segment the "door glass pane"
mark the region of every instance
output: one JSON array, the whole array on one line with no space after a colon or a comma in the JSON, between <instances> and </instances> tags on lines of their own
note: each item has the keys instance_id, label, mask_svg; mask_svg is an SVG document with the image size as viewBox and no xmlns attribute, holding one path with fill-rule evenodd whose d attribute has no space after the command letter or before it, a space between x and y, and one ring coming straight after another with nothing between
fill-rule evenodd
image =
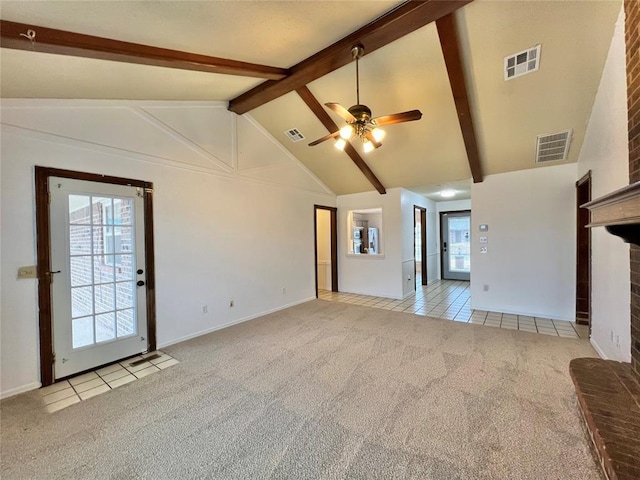
<instances>
[{"instance_id":1,"label":"door glass pane","mask_svg":"<svg viewBox=\"0 0 640 480\"><path fill-rule=\"evenodd\" d=\"M102 313L115 310L115 295L114 286L113 282L108 284L98 285L95 286L95 313Z\"/></svg>"},{"instance_id":2,"label":"door glass pane","mask_svg":"<svg viewBox=\"0 0 640 480\"><path fill-rule=\"evenodd\" d=\"M96 342L101 342L114 339L116 337L115 316L115 312L109 312L109 313L98 315L96 315L95 320Z\"/></svg>"},{"instance_id":3,"label":"door glass pane","mask_svg":"<svg viewBox=\"0 0 640 480\"><path fill-rule=\"evenodd\" d=\"M115 253L128 253L133 252L134 248L134 240L133 236L134 232L132 227L115 227L114 237Z\"/></svg>"},{"instance_id":4,"label":"door glass pane","mask_svg":"<svg viewBox=\"0 0 640 480\"><path fill-rule=\"evenodd\" d=\"M71 289L72 305L72 318L75 318L93 314L93 287L89 286L90 287L79 287Z\"/></svg>"},{"instance_id":5,"label":"door glass pane","mask_svg":"<svg viewBox=\"0 0 640 480\"><path fill-rule=\"evenodd\" d=\"M78 257L71 257L70 262L70 268L71 286L78 286L91 285L93 281L91 266L92 256L80 256Z\"/></svg>"},{"instance_id":6,"label":"door glass pane","mask_svg":"<svg viewBox=\"0 0 640 480\"><path fill-rule=\"evenodd\" d=\"M90 196L82 195L69 195L69 223L74 224L79 224L90 225L91 221Z\"/></svg>"},{"instance_id":7,"label":"door glass pane","mask_svg":"<svg viewBox=\"0 0 640 480\"><path fill-rule=\"evenodd\" d=\"M449 270L452 272L470 272L470 217L448 217L449 235L448 242L449 244Z\"/></svg>"},{"instance_id":8,"label":"door glass pane","mask_svg":"<svg viewBox=\"0 0 640 480\"><path fill-rule=\"evenodd\" d=\"M136 333L136 327L134 309L128 309L126 310L122 310L117 312L117 333L118 337L130 335Z\"/></svg>"},{"instance_id":9,"label":"door glass pane","mask_svg":"<svg viewBox=\"0 0 640 480\"><path fill-rule=\"evenodd\" d=\"M110 254L114 253L114 227L104 226L98 227L93 227L93 254Z\"/></svg>"},{"instance_id":10,"label":"door glass pane","mask_svg":"<svg viewBox=\"0 0 640 480\"><path fill-rule=\"evenodd\" d=\"M94 283L106 283L114 281L114 268L112 265L114 261L114 255L96 255L93 257L94 261Z\"/></svg>"},{"instance_id":11,"label":"door glass pane","mask_svg":"<svg viewBox=\"0 0 640 480\"><path fill-rule=\"evenodd\" d=\"M113 225L113 203L112 198L92 197L93 211L93 225Z\"/></svg>"},{"instance_id":12,"label":"door glass pane","mask_svg":"<svg viewBox=\"0 0 640 480\"><path fill-rule=\"evenodd\" d=\"M115 255L115 265L116 281L133 280L133 255Z\"/></svg>"},{"instance_id":13,"label":"door glass pane","mask_svg":"<svg viewBox=\"0 0 640 480\"><path fill-rule=\"evenodd\" d=\"M91 226L78 226L72 225L69 227L70 255L85 255L91 253Z\"/></svg>"},{"instance_id":14,"label":"door glass pane","mask_svg":"<svg viewBox=\"0 0 640 480\"><path fill-rule=\"evenodd\" d=\"M73 348L78 348L89 345L94 344L93 333L93 317L75 318L72 322L72 342Z\"/></svg>"},{"instance_id":15,"label":"door glass pane","mask_svg":"<svg viewBox=\"0 0 640 480\"><path fill-rule=\"evenodd\" d=\"M121 199L114 199L114 225L132 225L133 199L129 198L123 198Z\"/></svg>"},{"instance_id":16,"label":"door glass pane","mask_svg":"<svg viewBox=\"0 0 640 480\"><path fill-rule=\"evenodd\" d=\"M133 282L120 282L116 284L117 294L117 308L120 309L130 308L134 306L133 297L134 291Z\"/></svg>"}]
</instances>

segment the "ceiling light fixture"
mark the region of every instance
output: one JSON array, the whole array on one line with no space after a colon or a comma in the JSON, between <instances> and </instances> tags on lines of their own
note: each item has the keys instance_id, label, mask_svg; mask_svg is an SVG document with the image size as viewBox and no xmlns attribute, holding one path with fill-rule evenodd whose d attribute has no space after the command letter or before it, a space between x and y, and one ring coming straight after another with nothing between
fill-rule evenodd
<instances>
[{"instance_id":1,"label":"ceiling light fixture","mask_svg":"<svg viewBox=\"0 0 640 480\"><path fill-rule=\"evenodd\" d=\"M309 146L313 146L332 138L337 138L334 146L340 150L344 150L347 141L356 136L362 141L364 152L368 153L381 146L380 142L385 135L384 131L378 127L382 126L418 120L423 116L419 110L414 110L373 118L371 110L366 105L360 104L359 87L359 59L364 55L364 47L358 44L353 46L351 50L352 56L356 63L356 104L347 109L338 103L325 103L325 106L341 116L347 123L344 127L309 144Z\"/></svg>"},{"instance_id":2,"label":"ceiling light fixture","mask_svg":"<svg viewBox=\"0 0 640 480\"><path fill-rule=\"evenodd\" d=\"M456 193L455 190L451 189L445 189L440 192L440 196L443 198L450 198L454 197Z\"/></svg>"}]
</instances>

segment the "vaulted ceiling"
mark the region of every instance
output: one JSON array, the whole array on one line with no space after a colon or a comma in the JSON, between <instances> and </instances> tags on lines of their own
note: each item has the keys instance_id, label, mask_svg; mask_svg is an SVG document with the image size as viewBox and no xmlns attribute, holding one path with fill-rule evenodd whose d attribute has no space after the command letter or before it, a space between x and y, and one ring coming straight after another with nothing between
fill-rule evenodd
<instances>
[{"instance_id":1,"label":"vaulted ceiling","mask_svg":"<svg viewBox=\"0 0 640 480\"><path fill-rule=\"evenodd\" d=\"M572 129L573 135L567 160L548 163L555 164L577 161L621 1L436 1L403 3L384 1L191 1L52 1L0 1L2 22L1 98L62 98L164 100L215 100L229 102L231 111L252 116L336 194L403 187L427 194L446 184L462 190L485 175L541 167L534 162L536 136ZM328 141L311 148L307 144L345 124L343 119L320 105L336 101L347 107L356 103L355 64L350 61L352 44L363 43L366 55L360 60L360 97L377 116L419 108L424 115L420 121L388 126L382 147L365 155L360 140L352 140L353 148L340 152ZM509 80L504 80L504 58L541 44L540 65L537 71ZM295 144L283 133L295 127L306 139ZM34 42L20 35L30 29L37 33ZM102 38L131 43L103 42Z\"/></svg>"}]
</instances>

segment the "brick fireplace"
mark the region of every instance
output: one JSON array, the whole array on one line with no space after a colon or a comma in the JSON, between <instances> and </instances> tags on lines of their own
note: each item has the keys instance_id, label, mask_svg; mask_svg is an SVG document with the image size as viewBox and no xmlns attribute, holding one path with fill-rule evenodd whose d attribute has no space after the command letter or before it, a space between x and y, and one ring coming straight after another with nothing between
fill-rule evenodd
<instances>
[{"instance_id":1,"label":"brick fireplace","mask_svg":"<svg viewBox=\"0 0 640 480\"><path fill-rule=\"evenodd\" d=\"M625 0L625 29L627 81L628 119L629 143L629 172L631 184L640 181L640 2L636 0ZM630 251L631 304L631 359L632 369L640 376L640 247L632 244Z\"/></svg>"}]
</instances>

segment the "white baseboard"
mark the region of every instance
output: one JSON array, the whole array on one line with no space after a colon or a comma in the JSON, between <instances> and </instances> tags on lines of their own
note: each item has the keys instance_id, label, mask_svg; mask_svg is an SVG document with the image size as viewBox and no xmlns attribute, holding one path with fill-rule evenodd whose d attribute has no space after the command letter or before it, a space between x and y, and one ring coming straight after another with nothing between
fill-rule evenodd
<instances>
[{"instance_id":1,"label":"white baseboard","mask_svg":"<svg viewBox=\"0 0 640 480\"><path fill-rule=\"evenodd\" d=\"M601 359L608 360L608 358L604 353L603 351L598 345L594 339L595 338L590 338L590 342L592 346L596 351L598 355L599 355Z\"/></svg>"},{"instance_id":2,"label":"white baseboard","mask_svg":"<svg viewBox=\"0 0 640 480\"><path fill-rule=\"evenodd\" d=\"M0 393L0 399L4 399L23 393L40 388L42 384L39 382L34 382L29 384L14 388L1 392Z\"/></svg>"},{"instance_id":3,"label":"white baseboard","mask_svg":"<svg viewBox=\"0 0 640 480\"><path fill-rule=\"evenodd\" d=\"M157 347L159 349L182 342L226 328L260 317L295 306L304 303L317 299L314 297L304 299L294 302L249 316L231 321L224 324L215 326L210 328L172 340L158 344Z\"/></svg>"}]
</instances>

